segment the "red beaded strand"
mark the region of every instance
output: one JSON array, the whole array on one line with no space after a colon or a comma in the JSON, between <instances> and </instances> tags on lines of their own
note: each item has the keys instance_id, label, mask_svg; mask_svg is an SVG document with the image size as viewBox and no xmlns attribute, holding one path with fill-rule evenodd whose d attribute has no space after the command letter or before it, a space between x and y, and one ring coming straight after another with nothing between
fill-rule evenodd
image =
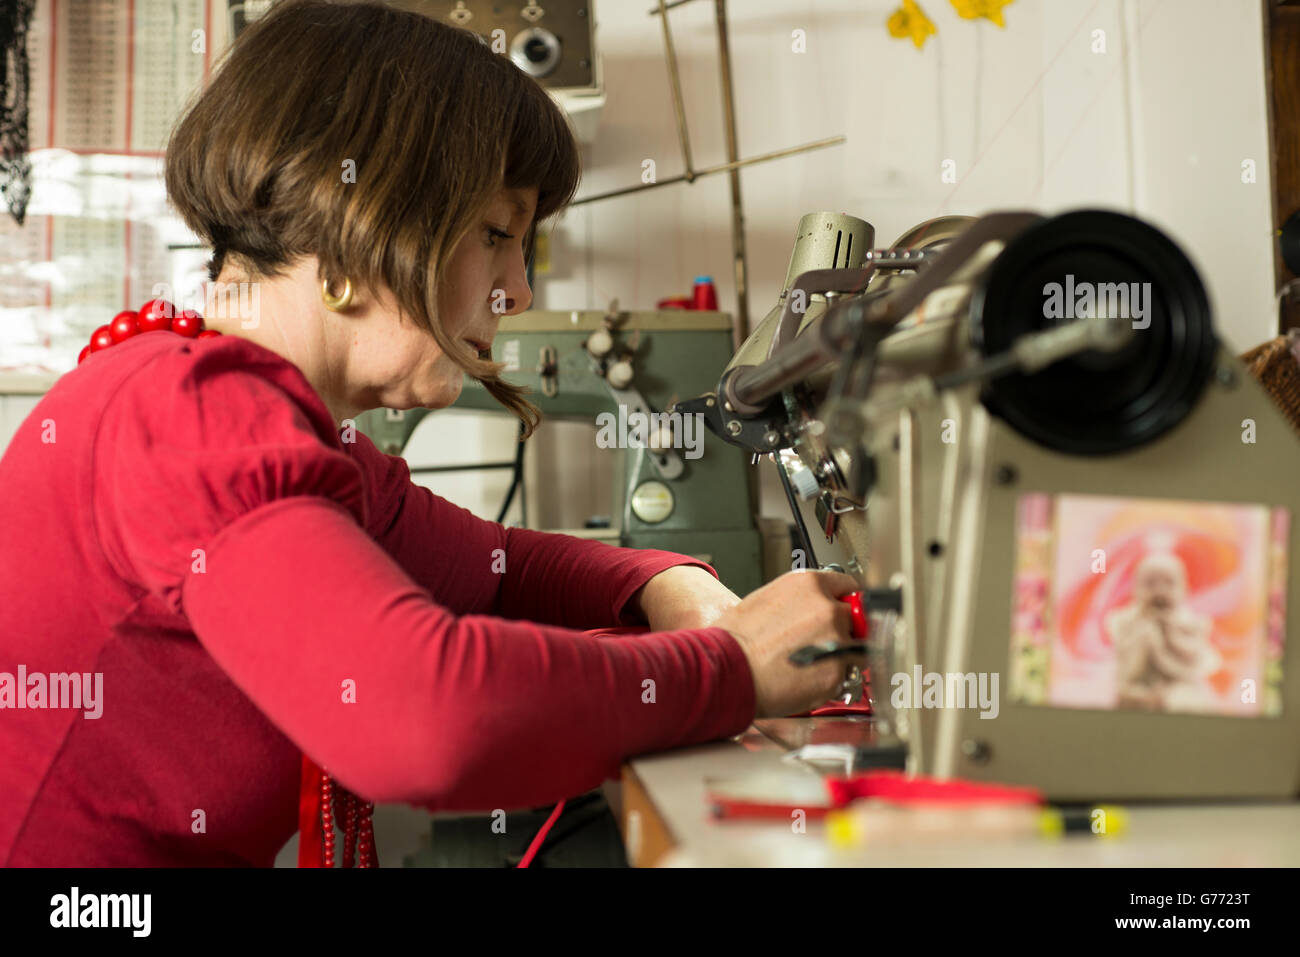
<instances>
[{"instance_id":1,"label":"red beaded strand","mask_svg":"<svg viewBox=\"0 0 1300 957\"><path fill-rule=\"evenodd\" d=\"M354 856L359 855L358 867L378 868L372 821L374 803L365 801L338 785L326 771L322 774L319 792L320 820L322 825L323 867L334 867L335 821L337 817L344 835L343 868L354 867ZM80 351L78 365L91 354L140 334L155 331L170 331L187 338L207 338L220 335L218 331L206 329L203 318L193 310L179 310L165 299L151 299L137 311L128 310L118 313L110 323L99 327L92 334L90 343Z\"/></svg>"},{"instance_id":2,"label":"red beaded strand","mask_svg":"<svg viewBox=\"0 0 1300 957\"><path fill-rule=\"evenodd\" d=\"M320 799L323 842L323 867L328 868L334 867L334 834L332 800L333 780L326 774L322 779L320 787Z\"/></svg>"},{"instance_id":3,"label":"red beaded strand","mask_svg":"<svg viewBox=\"0 0 1300 957\"><path fill-rule=\"evenodd\" d=\"M373 802L362 802L357 798L360 809L359 844L360 868L378 868L377 850L375 846L372 817L374 806Z\"/></svg>"},{"instance_id":4,"label":"red beaded strand","mask_svg":"<svg viewBox=\"0 0 1300 957\"><path fill-rule=\"evenodd\" d=\"M78 365L91 354L142 333L161 330L170 331L187 338L206 338L220 335L218 331L206 329L202 316L190 309L180 310L165 299L154 299L149 301L137 311L126 310L117 314L110 323L99 327L93 332L89 344L82 349L78 357Z\"/></svg>"},{"instance_id":5,"label":"red beaded strand","mask_svg":"<svg viewBox=\"0 0 1300 957\"><path fill-rule=\"evenodd\" d=\"M325 867L333 867L335 862L334 848L336 839L334 829L336 820L344 838L340 867L378 868L378 861L373 830L373 802L364 802L356 795L336 783L327 772L323 772L320 792L322 825Z\"/></svg>"},{"instance_id":6,"label":"red beaded strand","mask_svg":"<svg viewBox=\"0 0 1300 957\"><path fill-rule=\"evenodd\" d=\"M350 868L354 866L354 858L357 841L356 829L357 819L357 810L355 798L349 792L339 789L336 793L336 816L341 818L344 834L344 848L342 864L342 868Z\"/></svg>"}]
</instances>

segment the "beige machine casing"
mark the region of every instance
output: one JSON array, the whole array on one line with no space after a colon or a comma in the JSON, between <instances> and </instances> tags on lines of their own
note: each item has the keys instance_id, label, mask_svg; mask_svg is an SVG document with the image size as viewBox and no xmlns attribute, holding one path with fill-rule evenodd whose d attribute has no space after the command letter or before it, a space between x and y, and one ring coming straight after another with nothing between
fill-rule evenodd
<instances>
[{"instance_id":1,"label":"beige machine casing","mask_svg":"<svg viewBox=\"0 0 1300 957\"><path fill-rule=\"evenodd\" d=\"M1300 641L1300 441L1266 393L1232 354L1220 347L1214 376L1187 418L1168 433L1132 451L1095 457L1061 453L1031 442L984 408L977 383L951 389L928 401L906 392L908 381L960 368L970 353L968 320L972 281L1002 247L992 242L946 285L935 291L882 342L871 399L887 411L875 416L864 443L875 460L878 478L865 507L839 516L836 540L851 557L848 570L870 587L901 586L904 604L893 635L874 655L872 680L879 732L907 742L910 771L1037 786L1053 800L1287 797L1300 793L1300 666L1293 653L1284 655L1281 717L1246 717L1053 707L1014 703L1010 693L1017 500L1023 493L1072 494L1279 506L1290 509L1285 636ZM891 674L911 674L917 664L926 672L997 674L1000 680L998 716L982 719L979 708L904 708L895 714L889 706ZM817 437L821 430L802 428L794 452L810 470L836 453ZM733 361L754 364L766 349L774 321L766 321ZM805 381L817 407L833 368ZM800 330L818 322L826 308L825 301L811 303ZM908 278L884 272L874 283ZM1254 424L1254 441L1244 441L1248 419ZM809 528L815 544L823 540L815 526Z\"/></svg>"}]
</instances>

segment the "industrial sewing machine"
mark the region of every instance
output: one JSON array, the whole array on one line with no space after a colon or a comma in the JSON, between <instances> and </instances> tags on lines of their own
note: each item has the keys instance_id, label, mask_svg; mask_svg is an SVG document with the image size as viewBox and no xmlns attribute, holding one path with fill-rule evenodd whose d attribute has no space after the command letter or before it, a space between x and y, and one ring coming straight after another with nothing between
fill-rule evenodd
<instances>
[{"instance_id":1,"label":"industrial sewing machine","mask_svg":"<svg viewBox=\"0 0 1300 957\"><path fill-rule=\"evenodd\" d=\"M505 362L508 380L532 388L530 397L548 418L578 419L594 426L591 440L617 458L612 484L612 520L609 529L567 530L628 547L663 549L697 557L715 567L723 583L742 596L763 584L762 539L755 526L749 456L713 437L700 418L668 415L666 408L676 397L691 395L709 386L733 352L730 318L724 313L686 310L620 311L615 304L609 311L534 311L501 320L493 349L495 360ZM427 410L373 410L358 418L358 425L385 453L400 454ZM500 412L500 406L480 384L468 378L455 408Z\"/></svg>"},{"instance_id":2,"label":"industrial sewing machine","mask_svg":"<svg viewBox=\"0 0 1300 957\"><path fill-rule=\"evenodd\" d=\"M872 226L851 216L819 212L802 217L781 300L727 365L713 389L675 408L704 415L715 434L747 451L774 456L813 565L832 556L863 584L872 624L867 656L879 747L902 752L911 771L1039 786L1054 800L1295 796L1300 789L1300 666L1282 664L1285 637L1300 635L1300 571L1293 511L1300 498L1300 445L1269 398L1215 335L1204 287L1186 255L1161 232L1129 216L1089 209L1049 218L1020 211L932 220L912 228L889 249L875 249Z\"/></svg>"}]
</instances>

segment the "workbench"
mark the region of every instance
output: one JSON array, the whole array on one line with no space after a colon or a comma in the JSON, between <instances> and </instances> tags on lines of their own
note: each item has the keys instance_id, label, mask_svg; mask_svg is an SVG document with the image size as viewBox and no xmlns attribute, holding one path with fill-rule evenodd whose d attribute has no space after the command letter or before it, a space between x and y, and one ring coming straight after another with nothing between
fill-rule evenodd
<instances>
[{"instance_id":1,"label":"workbench","mask_svg":"<svg viewBox=\"0 0 1300 957\"><path fill-rule=\"evenodd\" d=\"M734 739L636 758L625 763L619 783L606 789L619 823L630 865L645 867L853 867L1300 867L1300 802L1145 803L1125 806L1129 819L1126 833L1110 839L1086 834L1057 838L968 839L956 842L935 840L847 849L831 846L822 822L810 816L800 828L789 821L716 820L706 798L706 780L811 773L781 759L791 748L814 741L847 740L868 732L869 719L807 718L760 721Z\"/></svg>"}]
</instances>

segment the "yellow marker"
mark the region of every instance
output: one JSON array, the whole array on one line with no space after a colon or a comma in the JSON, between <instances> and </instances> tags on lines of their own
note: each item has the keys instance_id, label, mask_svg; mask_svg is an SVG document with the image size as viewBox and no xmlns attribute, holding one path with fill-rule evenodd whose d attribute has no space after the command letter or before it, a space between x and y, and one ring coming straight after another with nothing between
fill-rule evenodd
<instances>
[{"instance_id":1,"label":"yellow marker","mask_svg":"<svg viewBox=\"0 0 1300 957\"><path fill-rule=\"evenodd\" d=\"M929 838L956 839L1000 839L1031 836L1054 839L1073 834L1113 838L1127 831L1128 815L1123 808L1109 805L1063 810L1059 808L1034 805L981 804L935 805L899 805L877 800L858 800L848 807L829 812L825 820L827 840L835 847L854 847L866 844L884 844L901 840L911 842Z\"/></svg>"},{"instance_id":2,"label":"yellow marker","mask_svg":"<svg viewBox=\"0 0 1300 957\"><path fill-rule=\"evenodd\" d=\"M847 811L829 811L826 818L826 833L831 844L837 847L850 847L861 842L856 823L853 814Z\"/></svg>"},{"instance_id":3,"label":"yellow marker","mask_svg":"<svg viewBox=\"0 0 1300 957\"><path fill-rule=\"evenodd\" d=\"M1090 810L1091 831L1099 837L1108 838L1118 837L1127 831L1129 822L1128 812L1122 807L1111 805L1098 805Z\"/></svg>"},{"instance_id":4,"label":"yellow marker","mask_svg":"<svg viewBox=\"0 0 1300 957\"><path fill-rule=\"evenodd\" d=\"M1039 811L1038 824L1038 830L1043 837L1052 838L1057 838L1065 833L1065 823L1063 815L1054 808L1045 808Z\"/></svg>"}]
</instances>

